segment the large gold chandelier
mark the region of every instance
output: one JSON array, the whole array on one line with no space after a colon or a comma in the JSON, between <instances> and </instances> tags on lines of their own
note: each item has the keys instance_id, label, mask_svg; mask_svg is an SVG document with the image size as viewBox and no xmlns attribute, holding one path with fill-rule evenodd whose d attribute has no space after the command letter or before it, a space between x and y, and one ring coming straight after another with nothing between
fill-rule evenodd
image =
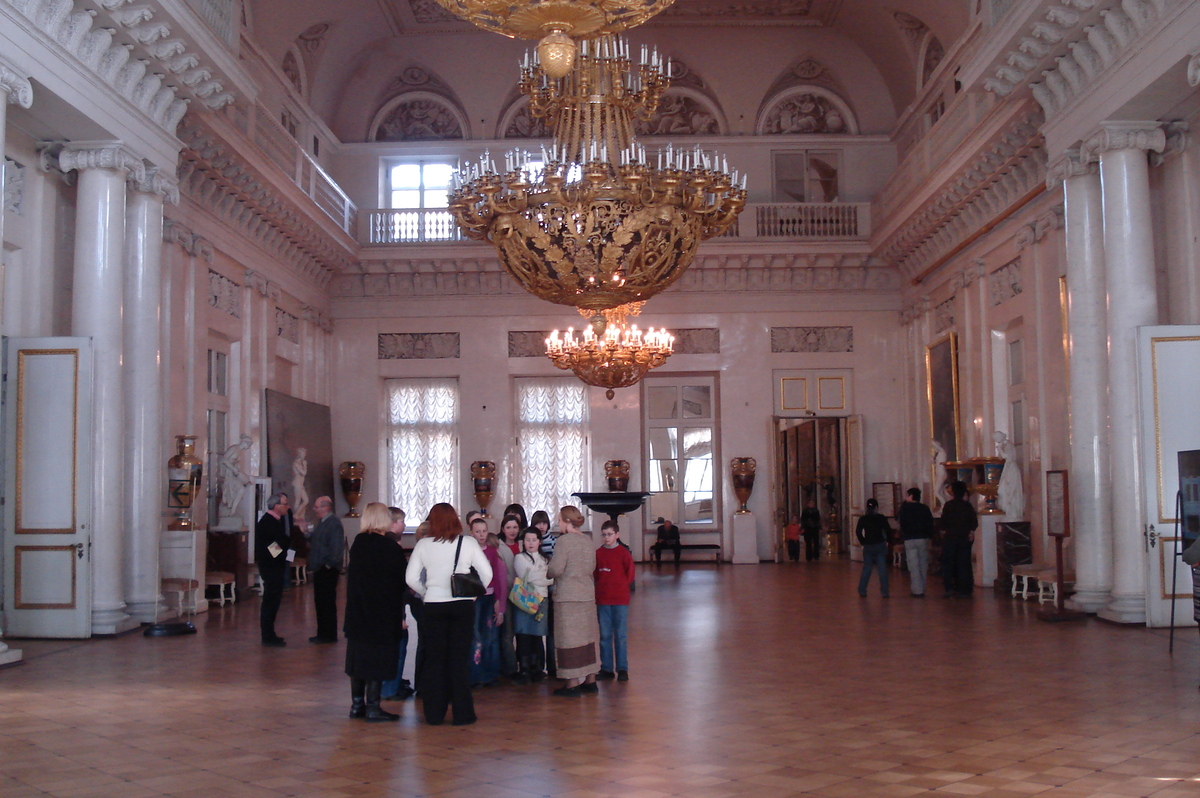
<instances>
[{"instance_id":1,"label":"large gold chandelier","mask_svg":"<svg viewBox=\"0 0 1200 798\"><path fill-rule=\"evenodd\" d=\"M673 351L674 336L664 329L656 330L652 327L644 332L635 325L628 324L625 319L640 312L641 302L601 312L581 330L581 337L576 339L574 328L569 328L562 337L556 328L546 340L547 354L559 369L569 369L586 384L607 388L606 397L612 400L615 388L632 386L642 379L648 371L662 365Z\"/></svg>"},{"instance_id":2,"label":"large gold chandelier","mask_svg":"<svg viewBox=\"0 0 1200 798\"><path fill-rule=\"evenodd\" d=\"M644 46L636 63L626 42L613 35L582 40L573 69L562 79L549 75L539 54L527 55L519 83L534 115L548 119L554 129L554 144L540 155L522 151L508 153L501 173L489 154L457 174L450 191L449 210L469 238L493 242L505 270L525 289L542 299L595 312L647 299L673 284L689 266L701 241L723 233L735 220L746 200L745 179L729 173L724 159L712 151L671 147L650 153L633 139L634 120L650 118L668 84L666 60Z\"/></svg>"}]
</instances>

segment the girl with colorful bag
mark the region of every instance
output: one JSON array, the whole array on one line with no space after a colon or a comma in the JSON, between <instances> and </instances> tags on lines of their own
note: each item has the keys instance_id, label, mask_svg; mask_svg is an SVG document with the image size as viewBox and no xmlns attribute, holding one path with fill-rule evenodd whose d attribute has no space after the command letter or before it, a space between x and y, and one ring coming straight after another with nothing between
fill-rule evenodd
<instances>
[{"instance_id":1,"label":"girl with colorful bag","mask_svg":"<svg viewBox=\"0 0 1200 798\"><path fill-rule=\"evenodd\" d=\"M536 683L545 679L545 666L546 656L544 638L548 630L548 624L544 613L540 610L534 614L523 611L515 613L514 627L516 635L517 655L522 674ZM516 574L526 586L533 589L544 603L552 581L547 575L548 561L539 551L541 540L535 527L525 530L522 540L524 550L514 558Z\"/></svg>"}]
</instances>

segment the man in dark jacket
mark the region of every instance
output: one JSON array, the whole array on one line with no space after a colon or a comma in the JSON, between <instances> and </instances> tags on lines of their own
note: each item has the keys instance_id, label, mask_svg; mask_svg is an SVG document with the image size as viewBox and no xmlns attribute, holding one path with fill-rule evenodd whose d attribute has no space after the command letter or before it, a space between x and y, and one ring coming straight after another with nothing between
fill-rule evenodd
<instances>
[{"instance_id":1,"label":"man in dark jacket","mask_svg":"<svg viewBox=\"0 0 1200 798\"><path fill-rule=\"evenodd\" d=\"M877 512L878 503L873 497L866 501L866 514L859 518L856 530L856 537L863 550L863 566L858 587L859 596L866 597L871 571L878 569L882 596L886 598L889 594L889 583L887 565L887 556L891 531L887 518Z\"/></svg>"},{"instance_id":2,"label":"man in dark jacket","mask_svg":"<svg viewBox=\"0 0 1200 798\"><path fill-rule=\"evenodd\" d=\"M910 574L910 587L913 597L924 597L925 593L930 551L930 542L934 529L934 519L929 507L921 502L921 490L913 486L907 492L909 499L902 503L897 518L904 545L907 564Z\"/></svg>"},{"instance_id":3,"label":"man in dark jacket","mask_svg":"<svg viewBox=\"0 0 1200 798\"><path fill-rule=\"evenodd\" d=\"M336 593L343 562L345 546L345 537L342 523L333 511L333 500L328 496L321 496L314 503L313 507L319 519L313 530L309 541L308 568L312 572L314 601L317 626L316 635L308 640L312 643L333 643L337 641L337 618Z\"/></svg>"},{"instance_id":4,"label":"man in dark jacket","mask_svg":"<svg viewBox=\"0 0 1200 798\"><path fill-rule=\"evenodd\" d=\"M287 557L290 541L283 519L288 510L289 499L286 493L275 493L268 499L266 511L255 525L255 559L263 585L263 591L260 612L260 624L262 644L271 647L282 647L286 645L285 639L275 633L274 624L280 605L289 561Z\"/></svg>"},{"instance_id":5,"label":"man in dark jacket","mask_svg":"<svg viewBox=\"0 0 1200 798\"><path fill-rule=\"evenodd\" d=\"M805 543L805 559L810 562L820 560L820 536L822 523L821 516L815 500L809 500L805 508L802 512L799 521Z\"/></svg>"},{"instance_id":6,"label":"man in dark jacket","mask_svg":"<svg viewBox=\"0 0 1200 798\"><path fill-rule=\"evenodd\" d=\"M943 506L941 519L943 536L942 551L942 567L946 598L970 598L973 592L972 549L974 533L978 526L976 511L966 499L967 487L963 481L955 481L951 487L953 498Z\"/></svg>"}]
</instances>

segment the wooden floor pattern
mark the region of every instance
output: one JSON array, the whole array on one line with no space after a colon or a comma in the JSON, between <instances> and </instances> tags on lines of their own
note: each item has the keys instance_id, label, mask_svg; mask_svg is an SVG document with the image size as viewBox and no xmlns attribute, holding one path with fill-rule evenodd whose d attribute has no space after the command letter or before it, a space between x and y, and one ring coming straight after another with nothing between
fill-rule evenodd
<instances>
[{"instance_id":1,"label":"wooden floor pattern","mask_svg":"<svg viewBox=\"0 0 1200 798\"><path fill-rule=\"evenodd\" d=\"M279 619L289 647L265 650L257 643L257 598L208 612L193 638L147 639L138 634L81 642L17 641L27 656L24 665L0 671L0 796L401 796L756 796L904 797L917 795L1195 798L1200 795L1200 641L1194 629L1180 630L1174 655L1168 656L1166 632L1087 622L1055 625L1036 620L1036 606L985 593L970 601L935 598L912 599L896 572L891 599L855 595L856 567L842 561L811 564L640 566L631 618L630 682L602 684L600 695L556 699L545 684L481 689L477 695L478 725L426 727L413 701L387 705L403 717L396 725L348 720L348 681L341 672L344 647L312 645L311 587L289 590Z\"/></svg>"}]
</instances>

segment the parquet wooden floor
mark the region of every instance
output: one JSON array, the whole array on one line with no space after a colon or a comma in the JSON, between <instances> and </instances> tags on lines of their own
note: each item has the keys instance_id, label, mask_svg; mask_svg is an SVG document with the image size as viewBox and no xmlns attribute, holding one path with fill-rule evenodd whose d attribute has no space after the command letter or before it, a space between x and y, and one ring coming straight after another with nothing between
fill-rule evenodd
<instances>
[{"instance_id":1,"label":"parquet wooden floor","mask_svg":"<svg viewBox=\"0 0 1200 798\"><path fill-rule=\"evenodd\" d=\"M631 616L631 681L602 684L600 696L551 698L548 685L496 687L477 691L478 725L426 727L412 701L387 705L404 716L398 724L368 724L347 719L348 681L342 674L343 646L314 646L310 586L287 591L278 626L290 643L286 649L263 649L257 642L257 598L202 615L194 637L147 640L139 634L88 641L14 641L26 654L24 665L0 671L0 798L23 796L468 796L476 798L531 796L822 796L854 798L932 795L1077 798L1200 797L1200 641L1194 628L1179 631L1174 656L1168 656L1166 631L1113 626L1096 621L1054 625L1035 620L1036 605L980 592L973 601L935 599L913 600L895 570L891 599L856 596L857 567L841 561L810 565L641 566Z\"/></svg>"}]
</instances>

